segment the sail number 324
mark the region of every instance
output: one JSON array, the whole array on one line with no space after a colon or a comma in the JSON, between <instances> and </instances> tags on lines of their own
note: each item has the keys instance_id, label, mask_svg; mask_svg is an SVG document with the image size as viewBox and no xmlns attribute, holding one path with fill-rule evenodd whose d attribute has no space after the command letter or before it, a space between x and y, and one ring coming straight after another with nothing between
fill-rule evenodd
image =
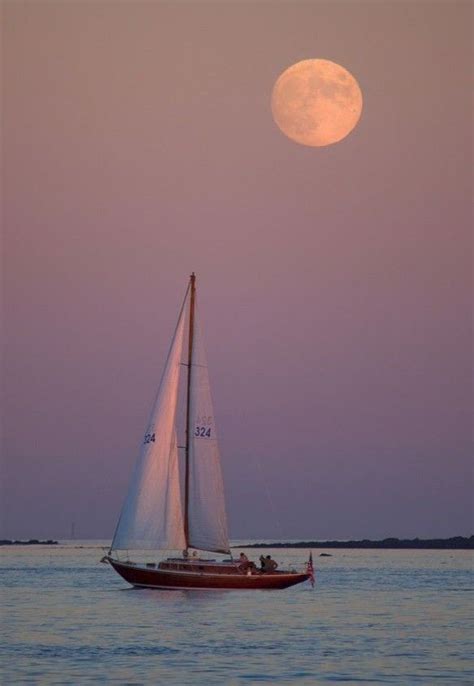
<instances>
[{"instance_id":1,"label":"sail number 324","mask_svg":"<svg viewBox=\"0 0 474 686\"><path fill-rule=\"evenodd\" d=\"M210 438L211 436L211 427L201 426L196 426L195 429L194 436L197 437L201 437Z\"/></svg>"}]
</instances>

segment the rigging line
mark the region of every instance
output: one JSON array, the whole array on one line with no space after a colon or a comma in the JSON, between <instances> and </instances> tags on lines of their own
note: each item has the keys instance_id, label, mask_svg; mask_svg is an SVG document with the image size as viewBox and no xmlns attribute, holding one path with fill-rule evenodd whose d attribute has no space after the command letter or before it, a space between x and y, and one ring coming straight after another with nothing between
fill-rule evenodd
<instances>
[{"instance_id":1,"label":"rigging line","mask_svg":"<svg viewBox=\"0 0 474 686\"><path fill-rule=\"evenodd\" d=\"M250 462L256 465L260 474L261 484L262 482L265 495L273 520L276 525L278 535L281 535L282 529L281 523L278 515L278 511L271 495L262 465L259 453L257 452L254 456L254 460L250 460ZM241 411L242 425L247 425L245 411Z\"/></svg>"},{"instance_id":2,"label":"rigging line","mask_svg":"<svg viewBox=\"0 0 474 686\"><path fill-rule=\"evenodd\" d=\"M186 289L185 294L179 313L177 322L173 334L166 359L160 379L159 385L155 395L148 421L145 430L149 427L152 421L164 376L174 344L177 333L187 302L188 294L191 288L191 283L189 283ZM126 494L125 500L122 504L122 509L119 516L112 540L110 545L109 554L113 551L113 547L120 525L122 519L124 506L129 494Z\"/></svg>"},{"instance_id":3,"label":"rigging line","mask_svg":"<svg viewBox=\"0 0 474 686\"><path fill-rule=\"evenodd\" d=\"M273 520L276 524L277 534L281 539L282 533L282 527L281 522L278 515L278 511L276 507L269 488L268 483L263 470L261 460L258 451L255 458L255 463L260 473L261 483L262 481L265 494Z\"/></svg>"},{"instance_id":4,"label":"rigging line","mask_svg":"<svg viewBox=\"0 0 474 686\"><path fill-rule=\"evenodd\" d=\"M174 346L175 338L178 330L185 307L187 303L188 293L192 285L189 283L186 289L185 295L179 313L176 325L173 334L167 355L165 361L157 391L156 392L149 419L147 426L148 427L151 422L160 390L161 390L161 386L171 353Z\"/></svg>"}]
</instances>

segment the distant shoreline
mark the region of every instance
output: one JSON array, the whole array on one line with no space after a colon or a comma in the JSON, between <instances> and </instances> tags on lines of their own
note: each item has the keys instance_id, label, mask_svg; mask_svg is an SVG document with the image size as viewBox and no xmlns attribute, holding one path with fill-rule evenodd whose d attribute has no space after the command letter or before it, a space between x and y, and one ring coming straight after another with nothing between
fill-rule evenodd
<instances>
[{"instance_id":1,"label":"distant shoreline","mask_svg":"<svg viewBox=\"0 0 474 686\"><path fill-rule=\"evenodd\" d=\"M466 550L474 549L474 536L468 537L457 536L445 539L407 539L389 538L381 540L360 540L338 541L304 541L298 542L256 543L231 547L258 548L303 548L326 549L429 549L437 550L439 549Z\"/></svg>"},{"instance_id":2,"label":"distant shoreline","mask_svg":"<svg viewBox=\"0 0 474 686\"><path fill-rule=\"evenodd\" d=\"M57 545L59 541L49 539L47 540L30 539L28 540L22 540L0 539L0 546L13 545Z\"/></svg>"},{"instance_id":3,"label":"distant shoreline","mask_svg":"<svg viewBox=\"0 0 474 686\"><path fill-rule=\"evenodd\" d=\"M458 536L444 539L408 539L388 538L381 540L350 540L342 541L338 540L318 541L278 542L242 543L238 545L232 545L231 548L268 549L272 548L277 549L283 548L294 549L302 548L327 549L394 549L455 550L474 550L474 535L467 537ZM58 545L60 541L49 539L45 540L33 539L26 540L12 539L0 539L0 546Z\"/></svg>"}]
</instances>

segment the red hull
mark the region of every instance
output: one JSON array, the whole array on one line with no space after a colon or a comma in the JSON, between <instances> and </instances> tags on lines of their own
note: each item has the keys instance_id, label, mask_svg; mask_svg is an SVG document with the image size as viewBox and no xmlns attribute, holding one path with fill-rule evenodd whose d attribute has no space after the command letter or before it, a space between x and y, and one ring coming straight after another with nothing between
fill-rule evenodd
<instances>
[{"instance_id":1,"label":"red hull","mask_svg":"<svg viewBox=\"0 0 474 686\"><path fill-rule=\"evenodd\" d=\"M303 582L310 578L309 574L305 573L279 571L270 573L256 573L249 575L239 572L236 566L235 573L223 568L220 573L213 573L209 571L175 571L159 569L148 569L132 563L123 563L107 557L109 562L118 574L133 586L150 588L167 589L250 590L257 590L284 589Z\"/></svg>"}]
</instances>

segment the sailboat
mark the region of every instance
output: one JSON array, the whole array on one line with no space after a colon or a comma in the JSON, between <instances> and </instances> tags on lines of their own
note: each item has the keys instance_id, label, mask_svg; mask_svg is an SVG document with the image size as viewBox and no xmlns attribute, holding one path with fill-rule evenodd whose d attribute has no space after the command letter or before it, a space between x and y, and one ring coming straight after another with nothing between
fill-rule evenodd
<instances>
[{"instance_id":1,"label":"sailboat","mask_svg":"<svg viewBox=\"0 0 474 686\"><path fill-rule=\"evenodd\" d=\"M261 571L254 565L243 565L232 557L228 537L224 490L206 358L197 315L196 278L193 272L189 281L158 390L126 497L109 551L103 558L122 577L133 586L164 589L283 589L313 578L308 566L304 571L286 570ZM173 556L157 561L158 551L180 551ZM209 553L228 556L222 560L208 557ZM183 446L178 439L180 428L185 438ZM184 465L180 465L180 450L184 450ZM144 553L147 561L137 560ZM129 559L132 550L136 560Z\"/></svg>"}]
</instances>

